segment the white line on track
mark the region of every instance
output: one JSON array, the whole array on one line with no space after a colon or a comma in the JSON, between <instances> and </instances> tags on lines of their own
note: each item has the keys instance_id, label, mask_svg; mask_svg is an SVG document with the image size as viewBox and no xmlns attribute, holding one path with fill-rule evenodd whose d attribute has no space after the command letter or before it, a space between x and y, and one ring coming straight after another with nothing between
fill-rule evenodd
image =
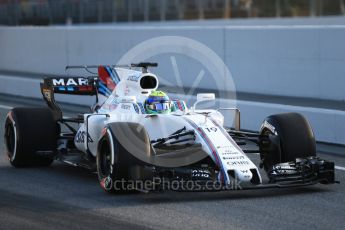
<instances>
[{"instance_id":1,"label":"white line on track","mask_svg":"<svg viewBox=\"0 0 345 230\"><path fill-rule=\"evenodd\" d=\"M0 103L0 108L3 109L12 109L13 107L5 105L1 105ZM335 166L335 169L345 171L345 167L339 166ZM256 153L254 154L258 154L260 153Z\"/></svg>"},{"instance_id":2,"label":"white line on track","mask_svg":"<svg viewBox=\"0 0 345 230\"><path fill-rule=\"evenodd\" d=\"M13 107L5 105L0 105L0 108L3 109L12 109Z\"/></svg>"},{"instance_id":3,"label":"white line on track","mask_svg":"<svg viewBox=\"0 0 345 230\"><path fill-rule=\"evenodd\" d=\"M337 166L335 166L335 170L336 169L340 170L345 171L345 167Z\"/></svg>"}]
</instances>

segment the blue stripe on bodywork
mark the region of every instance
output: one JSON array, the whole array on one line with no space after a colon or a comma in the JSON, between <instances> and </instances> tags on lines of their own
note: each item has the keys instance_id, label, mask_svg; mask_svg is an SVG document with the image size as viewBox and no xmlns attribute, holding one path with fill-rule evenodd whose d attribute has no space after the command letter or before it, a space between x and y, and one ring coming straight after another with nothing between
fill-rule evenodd
<instances>
[{"instance_id":1,"label":"blue stripe on bodywork","mask_svg":"<svg viewBox=\"0 0 345 230\"><path fill-rule=\"evenodd\" d=\"M100 87L98 88L98 92L105 96L107 96L107 97L111 95L110 91L109 93L110 90L103 85L102 86L99 84Z\"/></svg>"},{"instance_id":2,"label":"blue stripe on bodywork","mask_svg":"<svg viewBox=\"0 0 345 230\"><path fill-rule=\"evenodd\" d=\"M117 84L117 82L110 67L108 66L106 66L105 69L110 77L111 77L112 81L116 84Z\"/></svg>"},{"instance_id":3,"label":"blue stripe on bodywork","mask_svg":"<svg viewBox=\"0 0 345 230\"><path fill-rule=\"evenodd\" d=\"M142 114L146 114L146 111L142 103L139 102L137 103L140 109Z\"/></svg>"},{"instance_id":4,"label":"blue stripe on bodywork","mask_svg":"<svg viewBox=\"0 0 345 230\"><path fill-rule=\"evenodd\" d=\"M179 111L179 108L177 102L178 101L173 101L174 107L175 105L176 111L178 109Z\"/></svg>"},{"instance_id":5,"label":"blue stripe on bodywork","mask_svg":"<svg viewBox=\"0 0 345 230\"><path fill-rule=\"evenodd\" d=\"M221 181L225 184L227 176L226 172L223 167L220 159L219 158L218 152L214 145L213 144L209 139L205 132L200 128L192 121L186 118L184 119L196 130L197 130L199 134L204 141L214 157L216 162L215 162L218 166L220 168L221 174Z\"/></svg>"},{"instance_id":6,"label":"blue stripe on bodywork","mask_svg":"<svg viewBox=\"0 0 345 230\"><path fill-rule=\"evenodd\" d=\"M106 92L109 93L110 96L111 92L104 84L105 83L99 82L99 84L100 88L98 89L102 89Z\"/></svg>"},{"instance_id":7,"label":"blue stripe on bodywork","mask_svg":"<svg viewBox=\"0 0 345 230\"><path fill-rule=\"evenodd\" d=\"M133 106L135 110L138 114L140 113L139 110L139 108L137 104L135 103L133 103Z\"/></svg>"},{"instance_id":8,"label":"blue stripe on bodywork","mask_svg":"<svg viewBox=\"0 0 345 230\"><path fill-rule=\"evenodd\" d=\"M114 73L115 72L111 69L112 68L108 66L104 67L106 68L106 70L111 78L115 84L116 85L118 84L120 80L116 72Z\"/></svg>"}]
</instances>

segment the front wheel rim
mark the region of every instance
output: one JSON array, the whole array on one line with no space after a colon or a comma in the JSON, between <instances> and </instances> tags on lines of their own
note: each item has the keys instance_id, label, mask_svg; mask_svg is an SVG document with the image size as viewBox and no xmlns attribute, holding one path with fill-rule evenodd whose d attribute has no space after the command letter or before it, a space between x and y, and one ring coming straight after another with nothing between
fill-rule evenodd
<instances>
[{"instance_id":1,"label":"front wheel rim","mask_svg":"<svg viewBox=\"0 0 345 230\"><path fill-rule=\"evenodd\" d=\"M104 178L105 177L110 176L112 172L111 157L111 150L109 145L110 144L105 141L101 149L100 156L99 165L100 163L100 172Z\"/></svg>"}]
</instances>

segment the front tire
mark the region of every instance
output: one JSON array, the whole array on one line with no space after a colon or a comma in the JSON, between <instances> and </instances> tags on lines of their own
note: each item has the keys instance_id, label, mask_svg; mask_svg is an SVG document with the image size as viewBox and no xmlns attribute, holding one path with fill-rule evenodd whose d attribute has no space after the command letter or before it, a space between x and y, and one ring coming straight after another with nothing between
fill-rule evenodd
<instances>
[{"instance_id":1,"label":"front tire","mask_svg":"<svg viewBox=\"0 0 345 230\"><path fill-rule=\"evenodd\" d=\"M129 164L128 159L126 159L126 153L120 144L115 135L113 135L110 129L107 129L99 143L98 151L96 160L97 164L97 168L98 178L101 186L106 192L113 193L121 193L127 191L126 184L127 186Z\"/></svg>"},{"instance_id":2,"label":"front tire","mask_svg":"<svg viewBox=\"0 0 345 230\"><path fill-rule=\"evenodd\" d=\"M32 167L49 166L53 161L53 157L46 157L38 154L39 151L47 153L55 153L57 142L57 124L50 109L46 108L13 108L8 114L5 123L5 143L7 155L12 166L17 167Z\"/></svg>"},{"instance_id":3,"label":"front tire","mask_svg":"<svg viewBox=\"0 0 345 230\"><path fill-rule=\"evenodd\" d=\"M302 158L316 156L316 146L314 134L310 125L306 118L297 113L284 113L270 116L265 119L260 130L260 134L269 138L269 141L265 140L259 144L261 155L261 160L266 171L271 170L274 165L279 163L295 161L296 158Z\"/></svg>"}]
</instances>

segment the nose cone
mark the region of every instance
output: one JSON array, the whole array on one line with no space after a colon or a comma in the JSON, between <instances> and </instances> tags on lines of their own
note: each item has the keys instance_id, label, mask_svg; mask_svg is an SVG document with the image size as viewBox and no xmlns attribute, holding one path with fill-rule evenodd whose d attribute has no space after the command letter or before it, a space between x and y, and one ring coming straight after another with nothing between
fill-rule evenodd
<instances>
[{"instance_id":1,"label":"nose cone","mask_svg":"<svg viewBox=\"0 0 345 230\"><path fill-rule=\"evenodd\" d=\"M235 175L236 177L239 181L248 182L251 180L253 176L252 172L248 169L236 169L235 171Z\"/></svg>"}]
</instances>

